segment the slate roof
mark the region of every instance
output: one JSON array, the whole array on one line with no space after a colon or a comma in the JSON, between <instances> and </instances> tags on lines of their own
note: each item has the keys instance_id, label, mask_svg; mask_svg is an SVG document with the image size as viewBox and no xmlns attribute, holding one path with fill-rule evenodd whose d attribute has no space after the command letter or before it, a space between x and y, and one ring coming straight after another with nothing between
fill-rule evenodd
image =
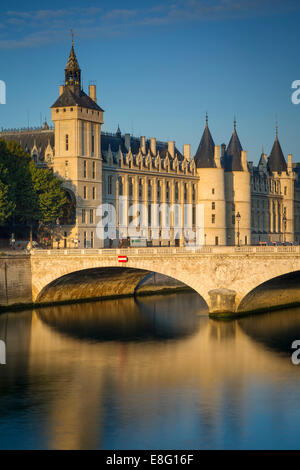
<instances>
[{"instance_id":1,"label":"slate roof","mask_svg":"<svg viewBox=\"0 0 300 470\"><path fill-rule=\"evenodd\" d=\"M3 139L7 141L14 141L18 143L30 155L35 143L40 156L44 159L45 151L49 142L52 148L54 148L54 130L48 130L32 131L28 131L23 131L18 134L14 132L10 133L0 134L0 139Z\"/></svg>"},{"instance_id":2,"label":"slate roof","mask_svg":"<svg viewBox=\"0 0 300 470\"><path fill-rule=\"evenodd\" d=\"M120 147L123 154L127 154L128 151L125 145L125 139L117 130L117 134L106 134L105 132L101 134L101 148L102 152L107 152L110 144L111 152L117 152ZM161 158L165 158L168 153L168 144L163 142L157 141L156 146L157 151L159 151ZM140 138L131 137L130 142L131 151L133 155L138 154L140 147ZM177 155L179 161L183 160L184 158L180 151L175 147L175 155ZM149 140L146 140L146 155L150 147L150 143Z\"/></svg>"},{"instance_id":3,"label":"slate roof","mask_svg":"<svg viewBox=\"0 0 300 470\"><path fill-rule=\"evenodd\" d=\"M197 168L216 168L214 157L214 153L215 145L212 137L207 122L200 142L196 153L194 158L195 162Z\"/></svg>"},{"instance_id":4,"label":"slate roof","mask_svg":"<svg viewBox=\"0 0 300 470\"><path fill-rule=\"evenodd\" d=\"M103 109L94 101L82 90L77 93L73 92L68 86L65 86L64 91L55 102L51 107L52 108L63 107L78 106L99 111L103 111Z\"/></svg>"},{"instance_id":5,"label":"slate roof","mask_svg":"<svg viewBox=\"0 0 300 470\"><path fill-rule=\"evenodd\" d=\"M42 159L44 156L49 141L51 146L54 149L54 130L52 129L47 130L41 129L36 130L27 130L0 133L0 139L17 142L22 148L30 154L35 142ZM108 150L110 145L113 153L117 153L120 147L123 154L127 154L128 150L125 146L125 137L117 133L115 134L102 132L101 135L101 151L105 154ZM168 143L158 141L156 146L160 154L161 158L165 158L168 153ZM139 153L140 146L140 139L135 137L131 137L130 142L131 150L134 155ZM183 160L184 158L177 148L175 148L175 155L177 155L179 161ZM146 139L146 152L147 154L150 147L150 142ZM104 161L105 159L105 155L103 155Z\"/></svg>"},{"instance_id":6,"label":"slate roof","mask_svg":"<svg viewBox=\"0 0 300 470\"><path fill-rule=\"evenodd\" d=\"M243 169L241 159L241 153L243 149L236 131L235 127L231 138L225 153L224 163L225 171L243 171Z\"/></svg>"},{"instance_id":7,"label":"slate roof","mask_svg":"<svg viewBox=\"0 0 300 470\"><path fill-rule=\"evenodd\" d=\"M280 173L288 171L287 170L287 166L278 137L279 136L276 136L271 153L268 160L268 168L270 172L276 172Z\"/></svg>"}]
</instances>

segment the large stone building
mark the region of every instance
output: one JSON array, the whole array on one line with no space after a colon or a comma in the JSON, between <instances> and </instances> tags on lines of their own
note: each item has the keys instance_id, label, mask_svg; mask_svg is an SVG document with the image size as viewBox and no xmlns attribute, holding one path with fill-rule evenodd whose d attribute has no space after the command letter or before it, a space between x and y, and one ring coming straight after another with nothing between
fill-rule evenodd
<instances>
[{"instance_id":1,"label":"large stone building","mask_svg":"<svg viewBox=\"0 0 300 470\"><path fill-rule=\"evenodd\" d=\"M208 245L256 244L262 242L300 242L300 165L292 163L292 156L284 157L279 141L277 128L274 144L269 158L263 151L257 167L247 160L247 153L242 147L236 129L236 122L228 145L216 146L209 130L208 119L195 156L191 156L190 144L184 145L183 154L176 147L174 141L162 142L144 137L136 138L128 134L122 135L119 127L116 133L102 133L103 109L97 104L96 85L89 85L89 96L81 88L81 72L72 43L70 55L66 66L64 85L60 86L58 98L51 108L54 127L49 127L46 122L41 129L2 130L0 137L7 140L15 140L30 154L38 166L49 167L63 180L72 210L69 216L60 221L60 229L65 247L100 247L119 243L120 239L129 237L146 240L154 245L183 245L199 228L202 234L201 243ZM98 224L102 219L105 223L107 232Z\"/></svg>"}]
</instances>

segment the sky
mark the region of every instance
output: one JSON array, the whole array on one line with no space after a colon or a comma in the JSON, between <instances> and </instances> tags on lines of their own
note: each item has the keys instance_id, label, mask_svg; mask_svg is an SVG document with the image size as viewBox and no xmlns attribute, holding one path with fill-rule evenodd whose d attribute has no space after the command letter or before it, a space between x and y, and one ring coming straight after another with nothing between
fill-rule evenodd
<instances>
[{"instance_id":1,"label":"sky","mask_svg":"<svg viewBox=\"0 0 300 470\"><path fill-rule=\"evenodd\" d=\"M292 82L300 79L299 21L300 5L299 0L212 0L102 1L52 0L51 6L30 0L26 2L15 1L3 6L0 18L0 79L6 83L6 104L0 104L0 128L13 128L39 125L46 118L51 123L50 107L58 97L59 86L64 80L64 70L71 47L71 29L73 29L75 49L82 72L83 84L86 93L90 82L96 83L98 102L105 111L103 131L115 132L119 123L122 133L129 132L137 136L156 137L159 141L175 140L180 151L186 142L192 145L192 155L196 152L205 124L205 114L208 113L209 126L216 145L229 142L236 115L238 132L243 148L248 151L248 161L257 162L264 146L264 151L269 155L274 141L276 120L278 120L280 141L285 155L292 152L294 160L300 162L300 106L292 103Z\"/></svg>"}]
</instances>

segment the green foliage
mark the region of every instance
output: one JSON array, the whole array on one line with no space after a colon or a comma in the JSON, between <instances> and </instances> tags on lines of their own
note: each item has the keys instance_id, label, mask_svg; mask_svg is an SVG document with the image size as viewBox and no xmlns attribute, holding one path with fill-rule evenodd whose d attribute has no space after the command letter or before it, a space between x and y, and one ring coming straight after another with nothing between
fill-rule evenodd
<instances>
[{"instance_id":1,"label":"green foliage","mask_svg":"<svg viewBox=\"0 0 300 470\"><path fill-rule=\"evenodd\" d=\"M45 224L55 223L56 219L62 215L63 210L63 206L67 201L66 195L61 182L50 170L37 168L27 153L15 142L6 142L0 139L0 225L14 221L16 222L32 224L39 221Z\"/></svg>"},{"instance_id":2,"label":"green foliage","mask_svg":"<svg viewBox=\"0 0 300 470\"><path fill-rule=\"evenodd\" d=\"M38 202L40 215L39 220L46 224L54 223L56 219L62 216L63 211L63 207L67 202L67 198L61 182L57 177L53 176L53 174L50 170L37 168L33 162L30 162L30 168L34 191L38 198Z\"/></svg>"}]
</instances>

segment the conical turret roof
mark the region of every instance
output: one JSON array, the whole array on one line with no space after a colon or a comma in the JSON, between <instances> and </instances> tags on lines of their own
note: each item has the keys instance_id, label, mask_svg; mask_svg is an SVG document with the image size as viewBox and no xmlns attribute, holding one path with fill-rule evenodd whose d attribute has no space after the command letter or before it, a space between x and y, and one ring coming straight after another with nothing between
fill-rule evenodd
<instances>
[{"instance_id":1,"label":"conical turret roof","mask_svg":"<svg viewBox=\"0 0 300 470\"><path fill-rule=\"evenodd\" d=\"M274 172L282 173L287 171L287 166L278 137L277 133L276 132L276 136L271 153L268 160L268 167L269 171Z\"/></svg>"},{"instance_id":2,"label":"conical turret roof","mask_svg":"<svg viewBox=\"0 0 300 470\"><path fill-rule=\"evenodd\" d=\"M242 163L241 158L241 153L243 149L238 136L236 129L236 123L234 123L234 129L230 141L226 150L225 157L225 170L228 171L243 171Z\"/></svg>"},{"instance_id":3,"label":"conical turret roof","mask_svg":"<svg viewBox=\"0 0 300 470\"><path fill-rule=\"evenodd\" d=\"M207 119L206 121L206 125L194 159L197 168L215 168L216 166L214 158L214 153L215 145L209 129Z\"/></svg>"}]
</instances>

